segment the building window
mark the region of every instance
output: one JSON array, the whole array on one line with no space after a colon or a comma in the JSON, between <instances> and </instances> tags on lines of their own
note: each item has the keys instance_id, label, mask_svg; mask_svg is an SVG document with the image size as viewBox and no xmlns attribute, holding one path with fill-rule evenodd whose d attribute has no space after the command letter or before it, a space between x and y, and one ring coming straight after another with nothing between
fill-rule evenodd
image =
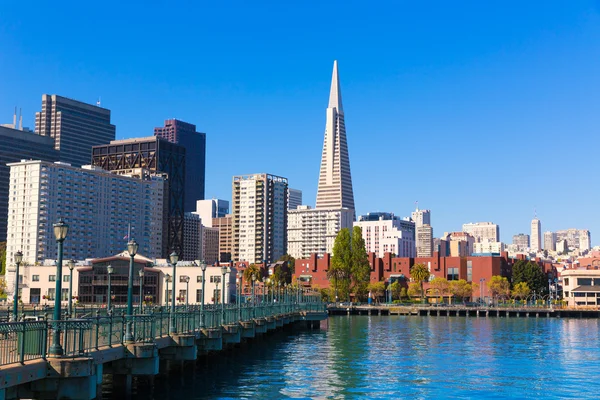
<instances>
[{"instance_id":1,"label":"building window","mask_svg":"<svg viewBox=\"0 0 600 400\"><path fill-rule=\"evenodd\" d=\"M35 282L39 282L39 275L32 275L32 281Z\"/></svg>"},{"instance_id":2,"label":"building window","mask_svg":"<svg viewBox=\"0 0 600 400\"><path fill-rule=\"evenodd\" d=\"M68 288L66 289L61 289L61 301L68 301L69 295L69 290Z\"/></svg>"},{"instance_id":3,"label":"building window","mask_svg":"<svg viewBox=\"0 0 600 400\"><path fill-rule=\"evenodd\" d=\"M580 286L591 286L592 284L592 278L577 278L577 284Z\"/></svg>"},{"instance_id":4,"label":"building window","mask_svg":"<svg viewBox=\"0 0 600 400\"><path fill-rule=\"evenodd\" d=\"M64 277L63 275L63 282L69 282L70 278L70 277L69 275L65 275Z\"/></svg>"},{"instance_id":5,"label":"building window","mask_svg":"<svg viewBox=\"0 0 600 400\"><path fill-rule=\"evenodd\" d=\"M200 275L198 276L197 277L197 282L200 283L202 282L202 276Z\"/></svg>"},{"instance_id":6,"label":"building window","mask_svg":"<svg viewBox=\"0 0 600 400\"><path fill-rule=\"evenodd\" d=\"M47 294L48 300L55 300L55 288L52 288L48 289L48 296Z\"/></svg>"},{"instance_id":7,"label":"building window","mask_svg":"<svg viewBox=\"0 0 600 400\"><path fill-rule=\"evenodd\" d=\"M56 280L56 275L49 275L49 282L55 282Z\"/></svg>"},{"instance_id":8,"label":"building window","mask_svg":"<svg viewBox=\"0 0 600 400\"><path fill-rule=\"evenodd\" d=\"M472 261L468 260L467 263L467 281L470 282L472 281Z\"/></svg>"},{"instance_id":9,"label":"building window","mask_svg":"<svg viewBox=\"0 0 600 400\"><path fill-rule=\"evenodd\" d=\"M569 278L564 278L564 285L567 286L569 285Z\"/></svg>"},{"instance_id":10,"label":"building window","mask_svg":"<svg viewBox=\"0 0 600 400\"><path fill-rule=\"evenodd\" d=\"M196 292L196 303L202 303L202 289L197 289Z\"/></svg>"},{"instance_id":11,"label":"building window","mask_svg":"<svg viewBox=\"0 0 600 400\"><path fill-rule=\"evenodd\" d=\"M450 281L455 280L459 280L458 269L457 267L450 267L452 268L448 268L447 280Z\"/></svg>"}]
</instances>

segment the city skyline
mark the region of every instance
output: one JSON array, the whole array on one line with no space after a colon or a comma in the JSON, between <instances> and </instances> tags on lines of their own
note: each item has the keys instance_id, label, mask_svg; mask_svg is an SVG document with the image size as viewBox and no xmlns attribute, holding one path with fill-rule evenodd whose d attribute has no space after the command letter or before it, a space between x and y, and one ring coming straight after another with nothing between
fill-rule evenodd
<instances>
[{"instance_id":1,"label":"city skyline","mask_svg":"<svg viewBox=\"0 0 600 400\"><path fill-rule=\"evenodd\" d=\"M600 36L598 7L591 1L569 7L547 2L543 8L529 4L519 6L519 17L513 15L514 7L475 5L468 10L442 5L430 15L419 5L391 6L388 16L368 9L361 14L354 3L341 11L348 24L339 28L335 49L321 38L332 32L323 23L332 3L316 14L308 7L297 9L298 19L284 23L270 17L285 14L285 6L256 10L258 16L264 12L265 30L254 31L247 49L234 56L230 47L246 27L247 9L241 5L233 13L232 22L240 24L231 35L218 38L221 30L211 22L204 28L219 39L212 45L195 45L186 27L175 32L181 36L174 49L194 51L203 46L205 53L184 66L165 65L146 68L148 55L172 42L154 35L141 41L124 64L98 55L109 52L119 59L132 47L117 40L119 30L146 30L158 9L150 7L128 28L129 19L114 21L117 33L106 31L75 11L63 17L44 5L44 18L66 19L54 38L43 37L40 15L30 15L18 4L4 4L0 50L8 56L0 63L0 83L4 90L0 102L0 123L10 123L15 105L23 109L24 125L32 129L41 93L53 93L93 104L98 100L111 111L118 139L148 136L169 117L194 123L200 132L207 132L206 198L231 198L230 177L249 171L266 170L288 178L291 186L303 191L305 203L315 198L324 118L321 112L329 86L327 72L335 58L343 65L345 107L350 117L348 138L357 215L381 210L408 217L415 200L434 214L434 232L456 231L467 222L492 221L501 226L501 240L508 244L513 234L529 231L535 208L545 232L573 228L590 230L594 246L600 223L589 219L596 193L587 174L571 174L567 163L591 158L598 143L595 114L598 61L594 44ZM61 50L61 30L102 31L103 35L83 34ZM524 175L519 162L524 152L538 154L539 165ZM67 50L85 40L86 46L101 45L97 54L74 56ZM303 40L294 34L304 16L318 27ZM465 163L467 175L459 185L449 164L458 161ZM465 28L457 28L450 15L465 13ZM222 149L245 149L222 163ZM364 22L364 39L350 29L359 21ZM551 196L524 196L532 187ZM279 39L267 35L268 28L280 32ZM294 42L288 50L279 45L287 40ZM208 12L225 13L217 5ZM137 10L124 7L124 16ZM545 157L553 167L544 170ZM425 22L421 28L411 20ZM236 118L226 118L234 109ZM448 30L443 40L438 33ZM377 38L382 44L370 46Z\"/></svg>"}]
</instances>

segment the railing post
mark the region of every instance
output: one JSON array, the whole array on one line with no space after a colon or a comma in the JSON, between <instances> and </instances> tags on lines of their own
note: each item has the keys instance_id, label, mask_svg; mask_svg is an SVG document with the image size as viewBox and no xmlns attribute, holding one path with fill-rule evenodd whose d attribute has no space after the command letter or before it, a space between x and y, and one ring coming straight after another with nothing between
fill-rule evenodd
<instances>
[{"instance_id":1,"label":"railing post","mask_svg":"<svg viewBox=\"0 0 600 400\"><path fill-rule=\"evenodd\" d=\"M25 322L20 322L22 329L22 334L20 346L19 352L20 351L19 357L20 359L20 363L22 364L24 363L25 349L26 331Z\"/></svg>"}]
</instances>

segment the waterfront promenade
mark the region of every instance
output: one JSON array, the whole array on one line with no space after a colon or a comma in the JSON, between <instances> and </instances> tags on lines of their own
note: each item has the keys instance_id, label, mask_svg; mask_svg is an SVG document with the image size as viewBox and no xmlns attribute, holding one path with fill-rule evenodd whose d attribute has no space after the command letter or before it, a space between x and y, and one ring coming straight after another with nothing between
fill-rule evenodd
<instances>
[{"instance_id":1,"label":"waterfront promenade","mask_svg":"<svg viewBox=\"0 0 600 400\"><path fill-rule=\"evenodd\" d=\"M316 297L307 296L302 300L287 301L255 304L231 304L202 308L198 306L179 307L175 313L156 311L135 315L107 315L105 310L98 310L86 318L66 319L59 321L38 321L4 322L0 326L0 400L23 398L45 398L94 399L97 394L97 386L102 383L102 374L111 373L115 382L122 381L126 388L131 386L131 376L152 376L159 373L159 360L178 361L190 361L207 352L218 351L287 325L298 325L316 328L327 316L325 305ZM58 331L63 351L62 356L52 356L49 350ZM133 340L125 340L128 329L132 334Z\"/></svg>"}]
</instances>

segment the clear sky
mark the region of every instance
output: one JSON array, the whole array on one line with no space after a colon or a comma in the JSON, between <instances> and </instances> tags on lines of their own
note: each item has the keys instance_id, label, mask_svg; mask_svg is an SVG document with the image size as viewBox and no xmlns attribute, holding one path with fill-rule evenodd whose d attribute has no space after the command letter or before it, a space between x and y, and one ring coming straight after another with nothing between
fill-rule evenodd
<instances>
[{"instance_id":1,"label":"clear sky","mask_svg":"<svg viewBox=\"0 0 600 400\"><path fill-rule=\"evenodd\" d=\"M333 59L338 59L357 213L388 211L408 217L418 199L419 207L431 209L435 237L446 231L459 230L465 222L490 221L500 224L502 241L511 242L512 234L529 232L535 209L542 222L542 231L584 227L592 232L592 244L600 244L598 161L600 145L600 2L588 1L384 1L296 1L124 2L118 1L0 2L0 122L11 123L14 106L22 107L26 126L34 127L34 113L40 110L42 93L54 93L94 104L100 96L103 106L111 109L118 138L148 136L169 117L194 123L207 134L206 196L231 200L231 176L264 171L289 178L290 187L302 189L305 203L314 207Z\"/></svg>"}]
</instances>

